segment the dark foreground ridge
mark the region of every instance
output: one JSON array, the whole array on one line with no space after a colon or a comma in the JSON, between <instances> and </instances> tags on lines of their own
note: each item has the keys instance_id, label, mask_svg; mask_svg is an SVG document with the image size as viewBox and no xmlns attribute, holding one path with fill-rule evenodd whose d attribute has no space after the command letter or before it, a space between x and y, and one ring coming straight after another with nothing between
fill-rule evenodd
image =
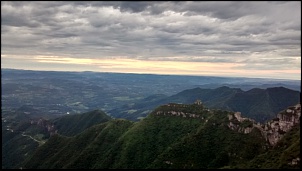
<instances>
[{"instance_id":1,"label":"dark foreground ridge","mask_svg":"<svg viewBox=\"0 0 302 171\"><path fill-rule=\"evenodd\" d=\"M300 126L301 104L291 106L279 113L276 118L264 124L261 124L251 119L242 117L240 112L235 112L220 110L210 109L204 106L200 100L193 104L182 104L172 103L160 106L153 111L145 118L138 122L134 122L123 119L113 119L93 126L74 136L70 137L59 134L55 134L45 143L38 148L33 155L22 164L22 168L79 168L77 169L86 168L92 169L99 168L193 168L197 169L204 168L300 168Z\"/></svg>"}]
</instances>

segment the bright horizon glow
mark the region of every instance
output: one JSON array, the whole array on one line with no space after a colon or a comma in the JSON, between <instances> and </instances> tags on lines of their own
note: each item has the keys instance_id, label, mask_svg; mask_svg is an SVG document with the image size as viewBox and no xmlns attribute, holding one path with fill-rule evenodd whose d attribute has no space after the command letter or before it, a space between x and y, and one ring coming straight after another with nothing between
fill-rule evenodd
<instances>
[{"instance_id":1,"label":"bright horizon glow","mask_svg":"<svg viewBox=\"0 0 302 171\"><path fill-rule=\"evenodd\" d=\"M9 65L10 58L6 55L1 55L2 61L1 67L3 68L44 71L68 71L79 72L88 71L99 72L122 73L147 74L168 75L177 75L200 76L230 77L264 78L274 79L300 80L293 77L292 78L286 77L279 77L279 70L253 70L233 69L244 64L228 63L192 62L186 61L165 61L143 60L124 58L106 59L76 58L53 56L43 56L41 55L31 58L31 61L37 64L31 65L27 67L13 67ZM284 72L291 74L299 74L300 70L285 70ZM59 67L44 67L43 63L49 66L56 66L50 64L55 64ZM14 56L14 60L22 60L22 57ZM66 67L60 67L60 65L68 66Z\"/></svg>"}]
</instances>

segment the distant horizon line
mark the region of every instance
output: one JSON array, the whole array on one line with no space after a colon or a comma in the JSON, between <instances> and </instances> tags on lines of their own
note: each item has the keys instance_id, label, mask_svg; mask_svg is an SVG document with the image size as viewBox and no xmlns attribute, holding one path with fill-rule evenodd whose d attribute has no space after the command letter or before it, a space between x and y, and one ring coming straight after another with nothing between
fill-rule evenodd
<instances>
[{"instance_id":1,"label":"distant horizon line","mask_svg":"<svg viewBox=\"0 0 302 171\"><path fill-rule=\"evenodd\" d=\"M105 71L107 72L97 71L91 71L87 70L83 71L77 71L59 70L61 71L55 70L49 70L31 69L25 69L7 68L2 68L1 66L1 71L2 69L11 70L18 70L33 71L44 72L42 71L59 72L77 72L77 73L81 72L85 72L102 73L106 73L123 74L129 74L146 75L153 75L170 76L183 76L200 77L210 77L227 78L240 78L257 79L263 79L280 80L298 81L301 81L301 79L289 79L279 78L261 77L252 77L234 76L222 76L204 75L197 75L179 74L167 74L149 73L145 73L127 72L111 72Z\"/></svg>"}]
</instances>

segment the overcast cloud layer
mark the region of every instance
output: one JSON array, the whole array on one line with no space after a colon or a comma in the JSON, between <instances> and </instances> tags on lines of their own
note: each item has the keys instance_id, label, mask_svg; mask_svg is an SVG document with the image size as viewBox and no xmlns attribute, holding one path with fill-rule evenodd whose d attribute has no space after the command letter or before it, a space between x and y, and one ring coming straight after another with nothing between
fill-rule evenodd
<instances>
[{"instance_id":1,"label":"overcast cloud layer","mask_svg":"<svg viewBox=\"0 0 302 171\"><path fill-rule=\"evenodd\" d=\"M69 2L1 2L1 51L2 67L33 69L39 65L39 69L68 70L84 70L122 72L126 70L136 72L165 73L169 68L164 66L155 71L156 62L161 61L165 64L182 64L184 72L179 74L204 75L208 72L199 68L197 64L205 64L199 66L214 64L227 66L225 71L218 72L207 70L214 75L222 75L229 70L229 76L248 76L257 77L255 72L264 73L269 77L295 79L301 79L301 2L297 1L287 2L213 2L209 1L191 2L184 1L176 2L152 2L148 1L136 2L116 2L87 2L83 1ZM124 61L135 62L142 66L148 65L149 69L129 64ZM196 66L196 70L184 66ZM170 73L174 70L170 65ZM247 73L242 75L237 72Z\"/></svg>"}]
</instances>

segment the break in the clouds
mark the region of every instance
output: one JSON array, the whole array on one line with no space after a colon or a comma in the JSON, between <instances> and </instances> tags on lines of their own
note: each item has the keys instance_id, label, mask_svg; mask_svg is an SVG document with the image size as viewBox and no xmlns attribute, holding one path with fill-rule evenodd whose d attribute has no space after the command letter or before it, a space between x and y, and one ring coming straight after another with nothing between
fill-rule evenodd
<instances>
[{"instance_id":1,"label":"break in the clouds","mask_svg":"<svg viewBox=\"0 0 302 171\"><path fill-rule=\"evenodd\" d=\"M1 1L1 51L2 67L29 69L54 70L89 70L93 71L173 74L204 75L262 77L297 79L301 79L301 2L297 1L283 2L236 2L224 1L214 2L210 1L200 2L182 1L178 2L126 1L105 1L101 2L93 1L57 2L53 1L39 2L17 2Z\"/></svg>"}]
</instances>

